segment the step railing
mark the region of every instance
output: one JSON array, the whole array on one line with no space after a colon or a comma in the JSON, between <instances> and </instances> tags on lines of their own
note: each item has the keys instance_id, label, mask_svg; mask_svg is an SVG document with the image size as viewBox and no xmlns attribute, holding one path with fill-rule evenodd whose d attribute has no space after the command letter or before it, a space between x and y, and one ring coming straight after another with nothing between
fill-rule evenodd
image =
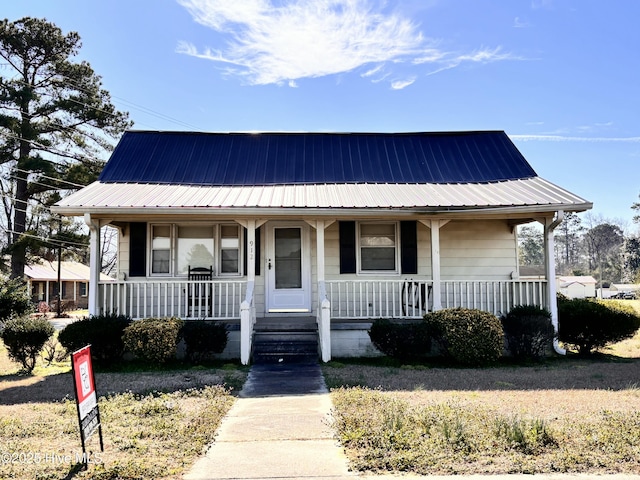
<instances>
[{"instance_id":1,"label":"step railing","mask_svg":"<svg viewBox=\"0 0 640 480\"><path fill-rule=\"evenodd\" d=\"M320 353L322 361L327 362L331 360L331 305L327 295L326 286L326 282L322 281L318 283L318 299L317 318Z\"/></svg>"},{"instance_id":2,"label":"step railing","mask_svg":"<svg viewBox=\"0 0 640 480\"><path fill-rule=\"evenodd\" d=\"M241 304L240 311L240 349L241 363L244 365L248 365L250 361L252 348L253 332L256 321L256 315L254 301L254 282L250 280L247 284L246 295Z\"/></svg>"}]
</instances>

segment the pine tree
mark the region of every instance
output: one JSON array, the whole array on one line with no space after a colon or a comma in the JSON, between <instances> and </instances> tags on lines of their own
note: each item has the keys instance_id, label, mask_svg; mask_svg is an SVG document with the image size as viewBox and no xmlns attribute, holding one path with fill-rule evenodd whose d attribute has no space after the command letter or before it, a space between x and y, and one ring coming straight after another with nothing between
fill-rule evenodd
<instances>
[{"instance_id":1,"label":"pine tree","mask_svg":"<svg viewBox=\"0 0 640 480\"><path fill-rule=\"evenodd\" d=\"M131 125L127 113L120 112L112 105L109 93L101 87L101 79L86 61L74 62L73 58L79 53L81 42L77 32L63 34L60 28L45 20L26 17L14 22L6 20L0 21L0 56L5 64L0 71L0 162L7 176L3 185L3 195L8 235L8 250L11 254L11 277L22 277L27 253L34 238L28 235L28 220L32 207L31 201L50 191L70 190L70 182L80 185L88 184L96 178L105 163L99 157L111 149L113 140Z\"/></svg>"}]
</instances>

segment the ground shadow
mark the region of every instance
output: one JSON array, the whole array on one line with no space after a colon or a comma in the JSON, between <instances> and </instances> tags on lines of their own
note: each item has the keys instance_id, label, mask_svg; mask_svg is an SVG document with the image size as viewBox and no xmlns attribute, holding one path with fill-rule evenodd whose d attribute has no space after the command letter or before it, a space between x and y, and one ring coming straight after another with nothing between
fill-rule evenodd
<instances>
[{"instance_id":1,"label":"ground shadow","mask_svg":"<svg viewBox=\"0 0 640 480\"><path fill-rule=\"evenodd\" d=\"M232 389L232 393L237 393L244 382L246 377L246 372L241 369L232 370L214 369L193 369L189 370L141 372L95 372L96 390L100 396L131 391L135 393L145 394L155 391L171 393L177 391L196 388L202 388L209 385L219 385L223 384ZM73 380L71 372L66 372L47 376L21 375L10 375L0 376L0 405L12 405L30 403L41 403L62 401L68 399L74 399Z\"/></svg>"},{"instance_id":2,"label":"ground shadow","mask_svg":"<svg viewBox=\"0 0 640 480\"><path fill-rule=\"evenodd\" d=\"M465 368L437 365L407 365L403 366L357 365L350 361L333 363L323 366L323 372L329 388L361 386L389 391L484 391L507 390L590 390L594 389L619 390L633 388L640 389L640 359L633 359L608 356L599 356L589 359L569 357L532 365L503 365L487 368Z\"/></svg>"}]
</instances>

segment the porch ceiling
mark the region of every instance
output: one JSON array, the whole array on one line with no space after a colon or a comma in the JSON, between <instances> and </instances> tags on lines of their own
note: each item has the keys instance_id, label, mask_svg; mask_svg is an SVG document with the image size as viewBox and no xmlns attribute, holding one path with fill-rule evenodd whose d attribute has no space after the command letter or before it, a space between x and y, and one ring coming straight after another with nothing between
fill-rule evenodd
<instances>
[{"instance_id":1,"label":"porch ceiling","mask_svg":"<svg viewBox=\"0 0 640 480\"><path fill-rule=\"evenodd\" d=\"M63 215L145 213L204 213L204 209L216 209L220 213L251 214L260 212L275 213L276 209L282 214L284 209L320 214L322 210L359 210L366 211L388 209L419 213L456 213L504 210L515 212L582 211L592 208L590 202L539 177L486 183L428 184L316 184L245 186L216 186L121 183L95 183L61 200L52 210Z\"/></svg>"}]
</instances>

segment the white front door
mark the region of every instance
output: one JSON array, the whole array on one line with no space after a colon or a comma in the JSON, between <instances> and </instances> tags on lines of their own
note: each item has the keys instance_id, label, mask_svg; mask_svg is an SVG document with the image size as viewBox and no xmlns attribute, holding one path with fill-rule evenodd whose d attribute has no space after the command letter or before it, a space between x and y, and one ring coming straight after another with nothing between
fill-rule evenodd
<instances>
[{"instance_id":1,"label":"white front door","mask_svg":"<svg viewBox=\"0 0 640 480\"><path fill-rule=\"evenodd\" d=\"M267 293L266 297L267 311L271 313L298 312L311 312L311 277L309 228L307 224L295 222L279 222L267 224L267 233L268 237L266 261L267 281Z\"/></svg>"}]
</instances>

